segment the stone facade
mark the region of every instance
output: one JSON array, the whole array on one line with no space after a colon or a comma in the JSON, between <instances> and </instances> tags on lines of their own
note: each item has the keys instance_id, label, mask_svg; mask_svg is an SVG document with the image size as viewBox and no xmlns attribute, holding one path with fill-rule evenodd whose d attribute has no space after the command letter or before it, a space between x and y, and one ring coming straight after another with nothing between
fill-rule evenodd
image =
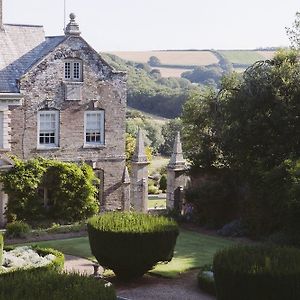
<instances>
[{"instance_id":1,"label":"stone facade","mask_svg":"<svg viewBox=\"0 0 300 300\"><path fill-rule=\"evenodd\" d=\"M11 71L8 66L0 70L4 76L9 77L6 81L0 78L0 102L13 94L17 100L12 103L8 103L3 111L7 128L3 128L5 137L1 149L12 153L23 159L28 159L39 156L66 161L79 162L83 161L91 165L102 180L101 207L105 209L122 209L122 200L124 193L123 175L125 166L125 126L126 104L126 78L124 73L115 71L81 38L79 28L75 21L75 17L72 13L70 22L66 29L65 36L46 38L46 40L29 52L26 63L30 65L25 71L23 64L18 71ZM39 147L39 124L38 115L40 111L56 111L59 119L58 126L58 139L56 147ZM104 112L104 142L100 144L85 144L85 115L86 111L99 111ZM82 67L80 80L74 81L65 79L65 63L68 59L78 61ZM22 73L14 79L17 83L17 88L8 82L13 80L12 75ZM22 56L16 67L24 60ZM0 52L6 50L1 48ZM6 89L11 87L11 91Z\"/></svg>"}]
</instances>

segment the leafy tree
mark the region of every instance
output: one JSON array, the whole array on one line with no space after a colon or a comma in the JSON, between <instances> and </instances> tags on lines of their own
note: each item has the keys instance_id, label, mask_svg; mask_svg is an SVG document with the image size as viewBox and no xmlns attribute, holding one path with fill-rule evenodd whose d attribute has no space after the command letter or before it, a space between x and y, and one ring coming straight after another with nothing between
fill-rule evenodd
<instances>
[{"instance_id":1,"label":"leafy tree","mask_svg":"<svg viewBox=\"0 0 300 300\"><path fill-rule=\"evenodd\" d=\"M161 65L161 63L159 59L155 56L151 56L149 59L148 64L153 67L156 67Z\"/></svg>"},{"instance_id":2,"label":"leafy tree","mask_svg":"<svg viewBox=\"0 0 300 300\"><path fill-rule=\"evenodd\" d=\"M164 139L164 141L160 148L160 153L166 155L170 156L172 154L174 142L175 141L176 133L181 131L182 127L182 122L180 118L174 118L176 119L172 119L162 127L162 135Z\"/></svg>"},{"instance_id":3,"label":"leafy tree","mask_svg":"<svg viewBox=\"0 0 300 300\"><path fill-rule=\"evenodd\" d=\"M286 31L288 36L291 43L292 48L297 49L299 49L300 47L300 12L297 12L296 15L295 19L293 23L292 27L286 27Z\"/></svg>"}]
</instances>

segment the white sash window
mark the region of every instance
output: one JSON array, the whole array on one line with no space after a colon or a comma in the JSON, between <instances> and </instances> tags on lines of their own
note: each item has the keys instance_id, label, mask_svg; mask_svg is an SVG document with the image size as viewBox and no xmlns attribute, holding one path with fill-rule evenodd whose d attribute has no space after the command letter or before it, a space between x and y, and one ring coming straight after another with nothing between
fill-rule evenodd
<instances>
[{"instance_id":1,"label":"white sash window","mask_svg":"<svg viewBox=\"0 0 300 300\"><path fill-rule=\"evenodd\" d=\"M104 143L104 113L103 109L98 111L86 111L85 114L85 145L103 145Z\"/></svg>"},{"instance_id":2,"label":"white sash window","mask_svg":"<svg viewBox=\"0 0 300 300\"><path fill-rule=\"evenodd\" d=\"M38 146L42 148L45 148L58 147L58 142L59 120L59 112L57 111L39 111L38 114Z\"/></svg>"}]
</instances>

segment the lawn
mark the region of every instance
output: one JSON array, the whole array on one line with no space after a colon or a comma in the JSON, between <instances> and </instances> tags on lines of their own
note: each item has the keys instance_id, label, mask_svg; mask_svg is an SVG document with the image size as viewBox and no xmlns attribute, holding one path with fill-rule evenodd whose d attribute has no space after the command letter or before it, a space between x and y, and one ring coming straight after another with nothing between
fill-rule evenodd
<instances>
[{"instance_id":1,"label":"lawn","mask_svg":"<svg viewBox=\"0 0 300 300\"><path fill-rule=\"evenodd\" d=\"M232 245L235 242L221 238L202 234L185 230L181 230L176 245L174 258L169 264L160 264L153 270L150 272L167 277L176 277L181 273L193 268L196 268L208 263L212 262L213 256L216 251L225 247ZM88 237L81 237L79 238L75 238L69 239L39 242L34 244L44 247L49 247L57 249L63 252L63 253L86 258L92 260L94 259L90 251Z\"/></svg>"},{"instance_id":2,"label":"lawn","mask_svg":"<svg viewBox=\"0 0 300 300\"><path fill-rule=\"evenodd\" d=\"M156 195L149 195L148 198L148 208L150 208L151 209L156 207L157 208L161 208L165 209L166 207L166 197L162 198Z\"/></svg>"}]
</instances>

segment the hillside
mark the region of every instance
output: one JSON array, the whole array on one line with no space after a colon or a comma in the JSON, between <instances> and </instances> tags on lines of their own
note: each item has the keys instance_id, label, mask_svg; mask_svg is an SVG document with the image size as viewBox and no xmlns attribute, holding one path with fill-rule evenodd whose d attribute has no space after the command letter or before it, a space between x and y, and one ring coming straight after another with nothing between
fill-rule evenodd
<instances>
[{"instance_id":1,"label":"hillside","mask_svg":"<svg viewBox=\"0 0 300 300\"><path fill-rule=\"evenodd\" d=\"M238 72L243 72L243 70L258 60L262 60L271 59L275 53L275 49L258 50L187 50L181 51L177 50L149 51L132 51L108 52L111 54L116 55L124 60L141 63L147 63L150 57L154 56L158 58L161 64L155 68L160 70L162 77L180 77L182 73L194 68L197 66L207 66L217 64L221 58L225 58L232 64L234 69Z\"/></svg>"}]
</instances>

